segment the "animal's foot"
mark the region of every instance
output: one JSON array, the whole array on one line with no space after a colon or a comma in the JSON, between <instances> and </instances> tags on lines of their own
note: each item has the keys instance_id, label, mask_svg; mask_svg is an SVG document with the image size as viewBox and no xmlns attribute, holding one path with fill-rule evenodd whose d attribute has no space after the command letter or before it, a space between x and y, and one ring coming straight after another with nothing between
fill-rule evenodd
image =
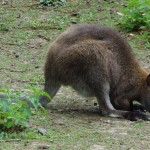
<instances>
[{"instance_id":1,"label":"animal's foot","mask_svg":"<svg viewBox=\"0 0 150 150\"><path fill-rule=\"evenodd\" d=\"M133 112L130 112L125 115L125 118L131 121L136 121L141 120L150 121L150 116L147 115L147 114L137 111Z\"/></svg>"},{"instance_id":2,"label":"animal's foot","mask_svg":"<svg viewBox=\"0 0 150 150\"><path fill-rule=\"evenodd\" d=\"M140 104L133 104L132 109L132 111L137 111L146 112L146 110L144 106Z\"/></svg>"}]
</instances>

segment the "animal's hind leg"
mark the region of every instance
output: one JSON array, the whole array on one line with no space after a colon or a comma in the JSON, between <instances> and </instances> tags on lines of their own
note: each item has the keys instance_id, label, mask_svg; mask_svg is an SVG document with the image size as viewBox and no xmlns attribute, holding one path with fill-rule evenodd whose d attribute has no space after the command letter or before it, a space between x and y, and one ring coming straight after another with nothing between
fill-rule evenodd
<instances>
[{"instance_id":1,"label":"animal's hind leg","mask_svg":"<svg viewBox=\"0 0 150 150\"><path fill-rule=\"evenodd\" d=\"M112 102L113 105L116 110L121 110L128 111L132 111L131 105L129 100L127 99L122 98L124 97L119 97L117 100L117 98L114 100Z\"/></svg>"},{"instance_id":2,"label":"animal's hind leg","mask_svg":"<svg viewBox=\"0 0 150 150\"><path fill-rule=\"evenodd\" d=\"M122 98L120 95L119 97L113 100L112 103L115 109L119 110L132 111L138 111L145 112L145 109L143 105L138 103L133 103L133 101L130 102L128 99L124 99L122 95Z\"/></svg>"},{"instance_id":3,"label":"animal's hind leg","mask_svg":"<svg viewBox=\"0 0 150 150\"><path fill-rule=\"evenodd\" d=\"M47 92L49 95L51 99L55 96L61 85L61 84L54 79L49 78L45 80L45 83L44 92ZM41 95L39 99L40 104L44 107L46 107L46 106L50 101L50 99L48 97Z\"/></svg>"},{"instance_id":4,"label":"animal's hind leg","mask_svg":"<svg viewBox=\"0 0 150 150\"><path fill-rule=\"evenodd\" d=\"M97 73L97 70L94 70L92 74L93 74L93 75L92 77L89 73L88 77L87 84L96 97L101 111L103 115L105 115L109 116L114 115L116 117L120 117L120 114L114 114L112 113L116 110L115 109L112 104L110 100L109 94L110 90L110 86L106 78L105 77L104 75L102 79L98 77L101 76L97 74L96 74L94 78L94 72L95 73ZM100 75L102 76L102 74Z\"/></svg>"},{"instance_id":5,"label":"animal's hind leg","mask_svg":"<svg viewBox=\"0 0 150 150\"><path fill-rule=\"evenodd\" d=\"M125 118L129 120L134 121L141 119L144 120L149 120L150 122L150 116L149 116L144 113L137 111L131 112L133 111L118 110L114 109L113 105L111 103L109 95L106 91L104 92L105 91L99 93L103 93L99 95L98 93L97 98L98 102L102 111L102 114L112 117L123 118Z\"/></svg>"},{"instance_id":6,"label":"animal's hind leg","mask_svg":"<svg viewBox=\"0 0 150 150\"><path fill-rule=\"evenodd\" d=\"M99 87L96 87L94 91L95 91L96 97L98 101L99 105L100 108L103 115L111 116L116 117L120 117L120 114L116 113L114 113L115 109L112 104L110 100L109 93L109 88L110 90L109 85L107 82L105 83L102 82Z\"/></svg>"},{"instance_id":7,"label":"animal's hind leg","mask_svg":"<svg viewBox=\"0 0 150 150\"><path fill-rule=\"evenodd\" d=\"M89 87L91 87L93 91L94 92L99 104L99 106L101 110L102 114L107 116L121 118L125 118L129 120L135 121L139 119L146 120L150 120L149 116L148 116L145 114L141 112L137 112L136 110L136 112L120 110L116 110L112 104L110 100L109 94L110 90L109 84L103 77L103 80L99 79L95 80L97 78L92 78L94 79L88 80Z\"/></svg>"}]
</instances>

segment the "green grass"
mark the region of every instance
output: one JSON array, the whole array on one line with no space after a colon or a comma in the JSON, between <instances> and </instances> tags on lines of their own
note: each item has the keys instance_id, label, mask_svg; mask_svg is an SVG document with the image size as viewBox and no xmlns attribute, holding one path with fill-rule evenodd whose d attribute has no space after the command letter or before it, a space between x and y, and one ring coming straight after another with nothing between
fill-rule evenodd
<instances>
[{"instance_id":1,"label":"green grass","mask_svg":"<svg viewBox=\"0 0 150 150\"><path fill-rule=\"evenodd\" d=\"M149 150L150 149L148 136L149 128L148 129L149 124L142 122L129 122L129 121L106 118L101 118L97 115L93 116L88 114L72 112L64 113L63 112L59 113L58 111L53 111L47 119L46 121L42 113L35 117L33 116L34 121L31 122L35 125L41 126L48 131L48 135L44 136L39 135L32 132L27 133L25 132L20 134L19 138L22 138L22 142L9 143L9 148L7 147L8 143L4 143L2 148L7 150L11 149L15 147L17 149L21 147L24 149L36 149L40 145L44 144L45 145L50 145L50 149L54 150L60 148L64 150L66 149L70 149L74 150L79 149L85 150L93 147L93 148L97 145L105 149L136 149L140 148ZM57 124L56 120L63 122L63 124ZM28 141L28 145L24 146L27 141ZM21 137L21 135L26 136L26 138ZM33 140L33 133L35 138ZM143 131L143 127L146 129Z\"/></svg>"},{"instance_id":2,"label":"green grass","mask_svg":"<svg viewBox=\"0 0 150 150\"><path fill-rule=\"evenodd\" d=\"M118 29L117 24L117 19L120 17L116 14L122 6L123 0L114 1L94 0L89 1L81 0L75 0L71 2L68 2L59 7L43 7L38 4L36 0L28 0L21 2L22 1L13 0L12 6L11 4L4 5L0 5L0 53L0 88L7 86L17 91L23 90L24 85L35 85L43 88L44 77L43 76L43 67L49 44L64 30L71 25L75 23L94 23ZM119 119L105 118L100 116L97 107L93 106L95 101L96 100L86 99L79 96L71 89L67 87L63 87L52 101L50 105L49 115L47 116L41 112L39 112L28 121L31 126L44 128L48 131L48 135L43 136L29 129L16 135L11 135L7 138L17 138L22 140L19 142L0 142L0 150L9 150L13 149L16 150L21 149L25 150L29 149L33 150L38 148L39 145L49 145L49 149L54 150L58 149L67 150L74 150L79 149L84 150L98 148L110 150L114 149L118 150L123 149L142 149L146 150L150 149L149 134L149 122L132 122ZM148 48L146 48L146 44L142 34L136 33L124 33L122 32L132 46L136 56L142 62L145 67L149 67L149 58L150 52ZM62 121L62 126L58 123ZM74 17L74 11L76 14Z\"/></svg>"}]
</instances>

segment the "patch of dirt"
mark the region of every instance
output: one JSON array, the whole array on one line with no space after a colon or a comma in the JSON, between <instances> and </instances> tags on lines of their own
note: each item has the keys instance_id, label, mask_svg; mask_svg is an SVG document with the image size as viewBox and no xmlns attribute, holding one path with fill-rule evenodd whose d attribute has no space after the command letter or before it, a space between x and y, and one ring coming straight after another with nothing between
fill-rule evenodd
<instances>
[{"instance_id":1,"label":"patch of dirt","mask_svg":"<svg viewBox=\"0 0 150 150\"><path fill-rule=\"evenodd\" d=\"M103 146L99 145L92 145L90 148L90 150L105 150L105 148Z\"/></svg>"},{"instance_id":2,"label":"patch of dirt","mask_svg":"<svg viewBox=\"0 0 150 150\"><path fill-rule=\"evenodd\" d=\"M26 44L28 48L33 48L37 49L41 47L42 47L43 44L45 44L46 40L42 38L35 38L37 39L32 39L28 40Z\"/></svg>"},{"instance_id":3,"label":"patch of dirt","mask_svg":"<svg viewBox=\"0 0 150 150\"><path fill-rule=\"evenodd\" d=\"M146 60L141 61L141 65L148 71L150 72L150 55L149 58L145 59Z\"/></svg>"},{"instance_id":4,"label":"patch of dirt","mask_svg":"<svg viewBox=\"0 0 150 150\"><path fill-rule=\"evenodd\" d=\"M48 144L44 142L25 142L24 145L24 150L27 150L32 149L30 150L34 149L38 150L37 149L39 150L50 149L51 145Z\"/></svg>"}]
</instances>

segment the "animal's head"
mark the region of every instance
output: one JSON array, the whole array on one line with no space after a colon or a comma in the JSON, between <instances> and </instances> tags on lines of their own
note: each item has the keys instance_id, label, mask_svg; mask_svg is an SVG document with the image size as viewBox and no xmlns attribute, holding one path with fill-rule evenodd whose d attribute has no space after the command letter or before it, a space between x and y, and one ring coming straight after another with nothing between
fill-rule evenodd
<instances>
[{"instance_id":1,"label":"animal's head","mask_svg":"<svg viewBox=\"0 0 150 150\"><path fill-rule=\"evenodd\" d=\"M141 102L145 107L146 110L150 112L150 74L149 74L146 79L143 87L141 91L142 95L141 93Z\"/></svg>"}]
</instances>

